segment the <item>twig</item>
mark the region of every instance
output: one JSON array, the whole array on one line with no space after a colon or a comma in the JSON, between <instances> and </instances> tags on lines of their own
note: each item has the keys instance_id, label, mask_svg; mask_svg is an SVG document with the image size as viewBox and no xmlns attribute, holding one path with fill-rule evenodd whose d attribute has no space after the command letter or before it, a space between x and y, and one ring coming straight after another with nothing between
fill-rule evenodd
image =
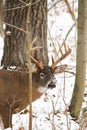
<instances>
[{"instance_id":1,"label":"twig","mask_svg":"<svg viewBox=\"0 0 87 130\"><path fill-rule=\"evenodd\" d=\"M76 24L76 20L75 22L68 31L65 37L61 46L62 47L66 41L71 31Z\"/></svg>"},{"instance_id":2,"label":"twig","mask_svg":"<svg viewBox=\"0 0 87 130\"><path fill-rule=\"evenodd\" d=\"M18 27L14 25L4 22L3 23L5 24L16 29L25 33L26 35L27 33L27 32L21 28ZM36 37L32 42L31 45L30 49L31 51L34 50L41 49L43 47L36 47L32 48L33 45L37 39Z\"/></svg>"},{"instance_id":3,"label":"twig","mask_svg":"<svg viewBox=\"0 0 87 130\"><path fill-rule=\"evenodd\" d=\"M27 3L21 0L18 0L25 5L27 5Z\"/></svg>"},{"instance_id":4,"label":"twig","mask_svg":"<svg viewBox=\"0 0 87 130\"><path fill-rule=\"evenodd\" d=\"M68 31L65 37L64 42L66 41L68 36L73 28L76 24L76 22L75 22Z\"/></svg>"},{"instance_id":5,"label":"twig","mask_svg":"<svg viewBox=\"0 0 87 130\"><path fill-rule=\"evenodd\" d=\"M48 27L48 31L50 39L54 48L54 52L57 54L57 50L56 49L55 44L51 35L49 28Z\"/></svg>"},{"instance_id":6,"label":"twig","mask_svg":"<svg viewBox=\"0 0 87 130\"><path fill-rule=\"evenodd\" d=\"M51 122L52 126L52 130L55 130L54 120L55 108L53 100L51 100L52 102L53 111L52 116L52 124Z\"/></svg>"},{"instance_id":7,"label":"twig","mask_svg":"<svg viewBox=\"0 0 87 130\"><path fill-rule=\"evenodd\" d=\"M64 72L72 74L73 76L77 75L73 72L65 70L67 71Z\"/></svg>"},{"instance_id":8,"label":"twig","mask_svg":"<svg viewBox=\"0 0 87 130\"><path fill-rule=\"evenodd\" d=\"M30 49L32 51L43 48L41 47L35 47Z\"/></svg>"},{"instance_id":9,"label":"twig","mask_svg":"<svg viewBox=\"0 0 87 130\"><path fill-rule=\"evenodd\" d=\"M16 29L25 33L27 32L21 28L18 27L14 25L4 22L2 23L5 24Z\"/></svg>"},{"instance_id":10,"label":"twig","mask_svg":"<svg viewBox=\"0 0 87 130\"><path fill-rule=\"evenodd\" d=\"M16 94L13 98L13 100L11 104L7 98L6 101L8 104L10 108L9 109L9 127L11 127L12 123L11 124L12 120L12 108L14 104L21 101L21 99L17 100L16 99Z\"/></svg>"},{"instance_id":11,"label":"twig","mask_svg":"<svg viewBox=\"0 0 87 130\"><path fill-rule=\"evenodd\" d=\"M50 8L48 8L48 11L50 11L54 6L56 6L58 3L61 2L61 0L59 0L53 4ZM63 0L62 1L63 1Z\"/></svg>"},{"instance_id":12,"label":"twig","mask_svg":"<svg viewBox=\"0 0 87 130\"><path fill-rule=\"evenodd\" d=\"M64 0L64 1L66 4L70 14L71 14L71 16L74 22L75 20L76 22L76 18L72 10L71 9L70 5L69 4L68 0Z\"/></svg>"},{"instance_id":13,"label":"twig","mask_svg":"<svg viewBox=\"0 0 87 130\"><path fill-rule=\"evenodd\" d=\"M2 10L4 11L2 12L9 11L20 9L25 8L26 8L26 7L34 5L38 3L39 2L41 1L39 0L35 1L34 3L30 3L30 1L27 5L27 3L23 2L23 4L26 3L24 4L26 5L22 5L14 7ZM22 3L22 0L20 0L21 1Z\"/></svg>"},{"instance_id":14,"label":"twig","mask_svg":"<svg viewBox=\"0 0 87 130\"><path fill-rule=\"evenodd\" d=\"M28 62L29 76L29 99L30 109L29 122L29 130L32 130L32 74L31 61L30 54L31 44L30 46L31 42L30 33L29 26L29 22L30 18L29 20L30 15L31 7L32 0L30 0L29 3L30 3L28 7L27 15L26 22L26 33L27 31L26 35L26 39L28 47Z\"/></svg>"}]
</instances>

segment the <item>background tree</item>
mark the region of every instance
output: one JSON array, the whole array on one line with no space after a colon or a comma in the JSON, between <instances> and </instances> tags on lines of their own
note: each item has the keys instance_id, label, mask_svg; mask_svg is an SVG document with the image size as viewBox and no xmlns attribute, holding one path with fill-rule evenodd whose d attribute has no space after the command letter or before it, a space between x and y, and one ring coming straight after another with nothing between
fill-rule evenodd
<instances>
[{"instance_id":1,"label":"background tree","mask_svg":"<svg viewBox=\"0 0 87 130\"><path fill-rule=\"evenodd\" d=\"M69 107L69 112L70 110L71 115L77 119L78 119L80 112L83 100L84 94L85 78L86 74L86 70L87 54L87 0L79 0L78 3L78 34L77 49L77 54L76 69L76 74L75 85L72 98L71 103Z\"/></svg>"},{"instance_id":2,"label":"background tree","mask_svg":"<svg viewBox=\"0 0 87 130\"><path fill-rule=\"evenodd\" d=\"M20 1L16 0L10 1L11 0L6 0L5 5L5 12L4 21L6 25L5 31L4 48L4 52L2 60L2 64L4 68L6 68L11 66L15 66L20 67L26 69L27 65L28 53L28 46L26 42L26 26L27 8L27 3L29 3L29 0L25 0ZM47 44L46 40L47 36L47 0L39 1L32 0L31 12L30 15L29 26L29 30L31 30L30 34L31 36L31 40L33 41L36 37L36 40L33 46L40 46L43 48L38 51L35 50L33 53L33 55L35 58L39 58L40 53L42 53L44 58L44 63L47 64L48 62L47 49Z\"/></svg>"},{"instance_id":3,"label":"background tree","mask_svg":"<svg viewBox=\"0 0 87 130\"><path fill-rule=\"evenodd\" d=\"M3 16L2 18L3 14L3 0L0 0L0 33L2 36L3 32L2 26L2 22Z\"/></svg>"}]
</instances>

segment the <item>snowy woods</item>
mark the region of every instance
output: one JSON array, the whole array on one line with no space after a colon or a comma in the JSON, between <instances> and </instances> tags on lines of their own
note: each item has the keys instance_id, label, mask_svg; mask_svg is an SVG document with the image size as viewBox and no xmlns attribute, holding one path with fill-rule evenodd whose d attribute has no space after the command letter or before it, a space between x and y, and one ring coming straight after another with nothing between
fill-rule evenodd
<instances>
[{"instance_id":1,"label":"snowy woods","mask_svg":"<svg viewBox=\"0 0 87 130\"><path fill-rule=\"evenodd\" d=\"M6 97L5 101L6 101L10 108L9 115L9 126L8 130L63 130L87 130L87 73L86 69L87 57L87 0L41 0L6 0L4 1L0 0L0 35L1 33L0 42L0 62L1 66L0 77L0 98ZM44 87L39 85L39 80L43 81L42 80L45 75L51 75L48 68L45 73L43 72L44 66L52 67L52 74L56 73L52 81L50 77L48 81L44 78L46 86ZM0 101L0 112L2 120L0 118L0 130L4 130L4 126L2 121L7 114L7 109L2 110L1 106L3 106L1 99ZM26 105L25 100L27 95L23 93L23 97L20 89L18 94L18 90L21 85L23 91L27 90L29 94L28 99L30 104ZM7 92L7 88L5 89L6 93L4 91L4 85L9 87L9 82L11 85L11 92ZM23 106L16 104L22 96L23 100ZM10 73L4 76L7 71L13 72L13 76L10 77ZM10 124L10 117L12 113L12 120L12 128ZM11 96L8 101L8 95L2 95L8 93L12 95ZM25 75L25 73L29 73L28 81ZM26 85L27 81L30 88L26 89ZM33 75L37 74L38 76L34 79ZM55 71L57 67L55 66L59 66L59 70ZM3 118L2 114L3 110L5 115ZM7 70L2 73L2 69ZM16 71L18 76L14 76ZM5 77L9 80L4 80ZM13 112L13 108L14 108L15 114ZM18 81L18 87L16 86ZM51 82L53 84L48 84ZM13 89L15 86L15 91ZM17 95L17 100L15 99ZM36 92L39 91L39 94ZM12 94L15 93L15 96ZM14 107L16 103L15 108Z\"/></svg>"}]
</instances>

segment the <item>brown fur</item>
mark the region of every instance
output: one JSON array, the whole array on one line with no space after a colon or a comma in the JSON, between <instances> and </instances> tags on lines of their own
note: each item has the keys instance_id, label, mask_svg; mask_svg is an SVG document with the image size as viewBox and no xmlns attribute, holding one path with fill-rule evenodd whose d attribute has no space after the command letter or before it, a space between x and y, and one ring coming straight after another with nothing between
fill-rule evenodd
<instances>
[{"instance_id":1,"label":"brown fur","mask_svg":"<svg viewBox=\"0 0 87 130\"><path fill-rule=\"evenodd\" d=\"M2 118L3 123L5 128L12 127L12 114L15 113L19 112L25 108L29 103L29 77L27 72L10 71L10 70L1 69L0 72L0 114ZM43 94L39 92L38 89L40 86L45 87L46 87L49 82L53 79L53 73L59 73L63 72L66 67L66 65L57 67L53 70L52 67L46 66L42 69L38 67L37 67L36 71L32 73L32 94L33 92L32 101L33 101L40 97Z\"/></svg>"},{"instance_id":2,"label":"brown fur","mask_svg":"<svg viewBox=\"0 0 87 130\"><path fill-rule=\"evenodd\" d=\"M13 71L1 69L0 72L0 114L2 118L5 128L6 128L12 125L12 121L11 123L12 117L12 113L20 112L23 109L29 104L29 91L28 86L29 88L28 83L29 85L28 80L29 82L28 77L29 79L28 74L27 72L23 72ZM41 79L40 81L40 75L39 77L40 71L38 68L39 71L35 72L37 73L33 73L33 79L32 84L33 82L32 88L33 94L32 101L36 100L38 98L42 95L38 90L39 86L43 86L43 87L47 84L49 80L51 80L51 78L52 74L47 76L49 79ZM37 79L37 75L38 73L38 77ZM44 70L43 71L44 73Z\"/></svg>"}]
</instances>

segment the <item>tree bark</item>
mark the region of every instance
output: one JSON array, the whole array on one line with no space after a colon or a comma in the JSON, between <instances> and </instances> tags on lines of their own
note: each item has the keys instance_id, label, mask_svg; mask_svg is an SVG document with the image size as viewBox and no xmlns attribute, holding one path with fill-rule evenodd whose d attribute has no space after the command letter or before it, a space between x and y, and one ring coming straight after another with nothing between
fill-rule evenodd
<instances>
[{"instance_id":1,"label":"tree bark","mask_svg":"<svg viewBox=\"0 0 87 130\"><path fill-rule=\"evenodd\" d=\"M26 41L26 34L23 32L11 26L7 25L6 26L5 30L4 47L4 52L2 62L3 67L6 68L11 66L24 67L25 67L27 60L27 53L28 53ZM6 0L5 5L5 9L7 9L5 14L4 19L5 23L7 23L11 25L13 25L19 28L23 28L21 29L25 30L25 25L27 12L27 8L23 8L20 6L24 5L17 0L15 0L9 1L11 0ZM17 8L18 7L20 8Z\"/></svg>"},{"instance_id":2,"label":"tree bark","mask_svg":"<svg viewBox=\"0 0 87 130\"><path fill-rule=\"evenodd\" d=\"M33 52L33 56L38 59L40 56L41 55L42 55L44 64L47 65L48 63L48 57L47 53L48 55L47 48L47 0L41 0L36 4L35 4L32 5L31 12L30 22L31 38L32 40L36 38L37 38L36 43L35 41L34 46L38 46L36 47L40 46L43 48L38 50L37 50ZM32 0L33 2L34 3L35 3L36 0Z\"/></svg>"},{"instance_id":3,"label":"tree bark","mask_svg":"<svg viewBox=\"0 0 87 130\"><path fill-rule=\"evenodd\" d=\"M17 0L11 0L13 1L7 0L6 0L5 5L6 10L7 8L4 19L6 24L5 35L4 44L4 52L2 60L2 62L1 62L4 68L11 67L9 66L14 66L26 69L27 68L28 60L28 46L26 42L26 36L25 32L26 26L27 8L26 4L24 3L29 3L29 0L28 0L21 2ZM31 0L33 1L32 3L30 17L29 26L29 30L31 30L31 38L32 42L37 36L37 39L33 46L42 46L42 49L33 51L33 56L38 59L40 54L42 53L44 57L45 55L44 61L47 65L48 61L48 56L46 55L47 53L47 44L46 40L47 36L47 1L45 0L36 2L35 0ZM12 27L13 24L16 27ZM22 29L22 31L19 30ZM10 24L11 26L8 25Z\"/></svg>"},{"instance_id":4,"label":"tree bark","mask_svg":"<svg viewBox=\"0 0 87 130\"><path fill-rule=\"evenodd\" d=\"M69 107L69 110L71 114L74 118L78 119L80 112L84 96L84 91L85 81L86 71L87 55L87 0L79 0L78 11L78 34L77 49L77 54L76 69L76 76L74 89L72 98L71 103Z\"/></svg>"},{"instance_id":5,"label":"tree bark","mask_svg":"<svg viewBox=\"0 0 87 130\"><path fill-rule=\"evenodd\" d=\"M3 19L2 21L3 17L3 0L0 0L0 35L3 35L3 28L2 23Z\"/></svg>"}]
</instances>

